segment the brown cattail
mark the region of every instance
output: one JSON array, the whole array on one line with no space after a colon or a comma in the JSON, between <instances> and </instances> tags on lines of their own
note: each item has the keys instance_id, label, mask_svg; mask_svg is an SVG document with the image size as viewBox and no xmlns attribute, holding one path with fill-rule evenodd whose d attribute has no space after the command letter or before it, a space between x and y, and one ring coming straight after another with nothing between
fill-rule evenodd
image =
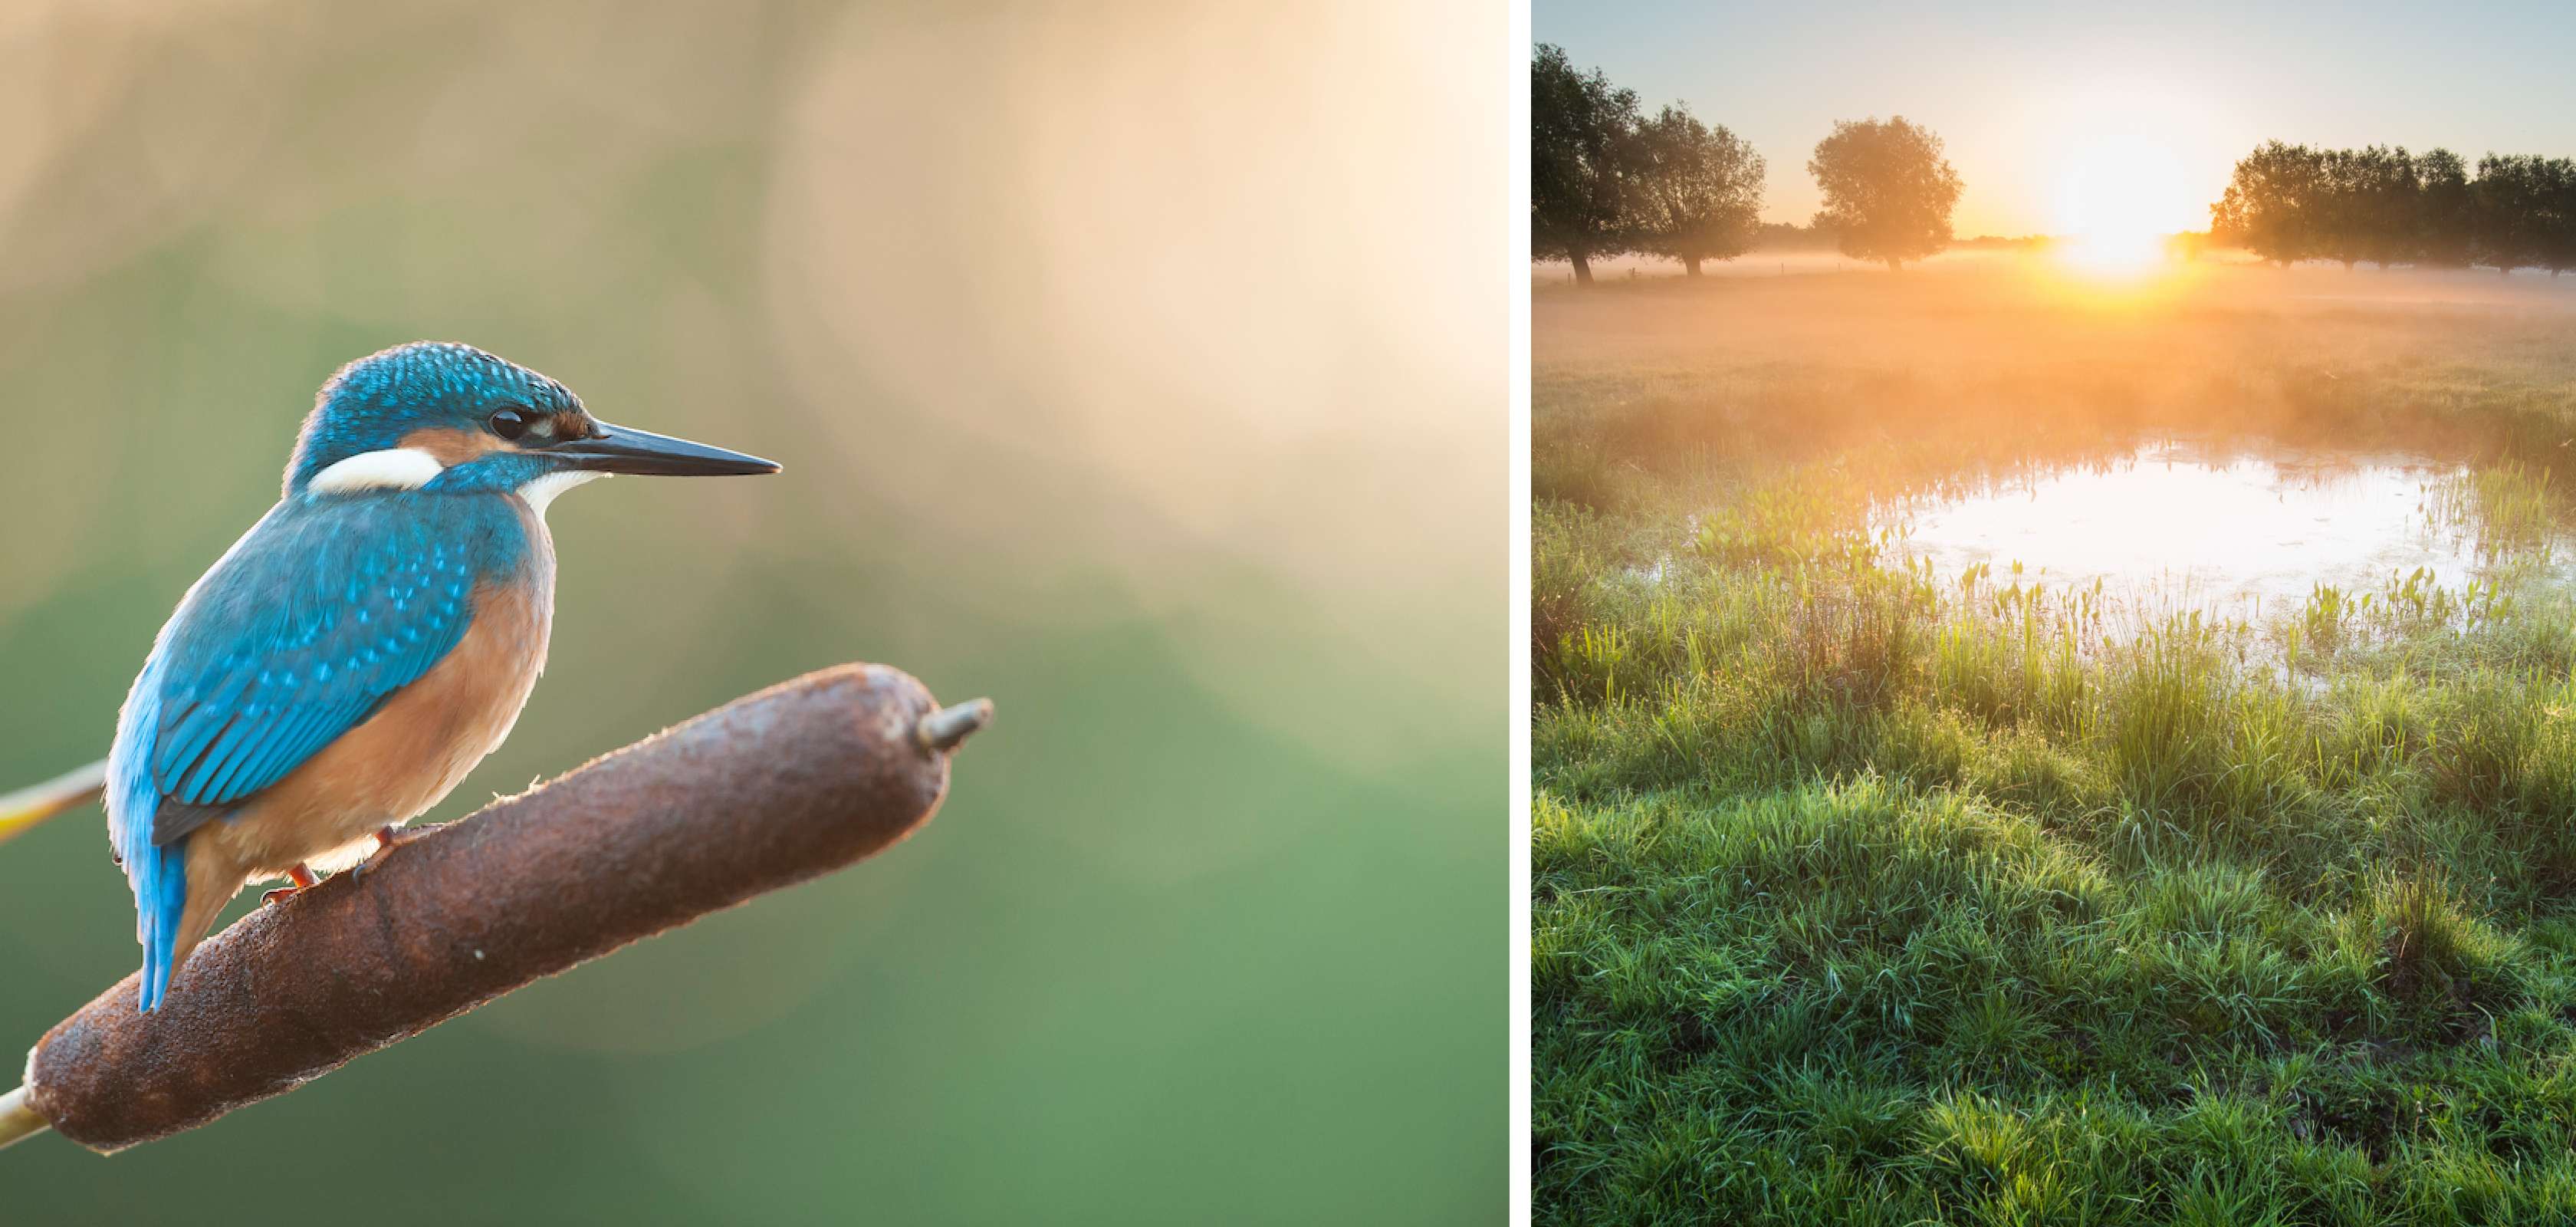
<instances>
[{"instance_id":1,"label":"brown cattail","mask_svg":"<svg viewBox=\"0 0 2576 1227\"><path fill-rule=\"evenodd\" d=\"M47 1033L30 1055L23 1088L0 1098L0 1146L46 1127L104 1153L200 1126L236 1108L278 1094L540 978L720 909L862 860L903 838L933 815L946 789L950 753L991 718L988 700L940 710L920 682L888 666L846 665L809 674L729 704L459 821L402 840L355 880L346 873L246 917L195 951L157 1013L137 1012L138 977L131 975Z\"/></svg>"}]
</instances>

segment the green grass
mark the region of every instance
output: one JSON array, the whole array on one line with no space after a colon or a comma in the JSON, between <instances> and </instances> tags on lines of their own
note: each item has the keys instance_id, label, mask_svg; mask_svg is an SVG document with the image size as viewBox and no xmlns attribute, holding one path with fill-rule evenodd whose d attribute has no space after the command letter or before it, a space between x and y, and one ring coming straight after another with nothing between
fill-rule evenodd
<instances>
[{"instance_id":1,"label":"green grass","mask_svg":"<svg viewBox=\"0 0 2576 1227\"><path fill-rule=\"evenodd\" d=\"M1892 374L1846 363L1557 351L1537 371L1533 577L1533 1173L1540 1222L2431 1224L2576 1222L2576 611L2544 563L2570 512L2548 470L2576 413L2567 376L2499 331L2480 366L2392 357L2336 368L2332 405L2294 393L2319 338L2346 341L2357 326L2305 317L2254 321L2296 341L2265 362L2144 375L2171 321L2105 344L2136 361L2065 370L1967 361ZM2260 619L2126 608L2099 590L2035 589L2011 573L1946 581L1896 560L1868 513L2011 465L2082 463L2169 428L2240 442L2423 447L2473 466L2433 507L2493 551L2496 574L2462 589L2407 575L2369 592L2329 589ZM1638 293L1556 305L1563 314L1718 309ZM2258 411L2204 404L2209 387L2238 389Z\"/></svg>"}]
</instances>

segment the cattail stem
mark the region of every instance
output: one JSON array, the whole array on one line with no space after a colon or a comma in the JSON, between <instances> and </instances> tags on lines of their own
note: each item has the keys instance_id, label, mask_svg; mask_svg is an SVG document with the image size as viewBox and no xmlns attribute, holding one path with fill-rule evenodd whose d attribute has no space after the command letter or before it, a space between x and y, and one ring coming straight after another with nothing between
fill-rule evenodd
<instances>
[{"instance_id":1,"label":"cattail stem","mask_svg":"<svg viewBox=\"0 0 2576 1227\"><path fill-rule=\"evenodd\" d=\"M132 975L49 1032L29 1056L25 1087L0 1100L0 1144L48 1126L90 1149L109 1152L199 1126L237 1108L283 1092L526 984L705 914L868 858L912 833L935 812L945 792L952 750L991 717L985 700L940 710L920 682L891 667L852 665L823 670L755 694L384 851L361 875L341 874L245 917L198 949L180 970L161 1009L140 1014Z\"/></svg>"},{"instance_id":2,"label":"cattail stem","mask_svg":"<svg viewBox=\"0 0 2576 1227\"><path fill-rule=\"evenodd\" d=\"M101 760L41 783L0 795L0 843L23 833L53 816L97 799L104 785L106 762Z\"/></svg>"},{"instance_id":3,"label":"cattail stem","mask_svg":"<svg viewBox=\"0 0 2576 1227\"><path fill-rule=\"evenodd\" d=\"M49 1126L44 1118L27 1105L27 1090L22 1086L0 1095L0 1148L4 1148L16 1142L46 1130Z\"/></svg>"},{"instance_id":4,"label":"cattail stem","mask_svg":"<svg viewBox=\"0 0 2576 1227\"><path fill-rule=\"evenodd\" d=\"M921 720L917 727L917 735L926 749L948 751L988 724L993 714L993 706L989 699L977 699L935 712Z\"/></svg>"}]
</instances>

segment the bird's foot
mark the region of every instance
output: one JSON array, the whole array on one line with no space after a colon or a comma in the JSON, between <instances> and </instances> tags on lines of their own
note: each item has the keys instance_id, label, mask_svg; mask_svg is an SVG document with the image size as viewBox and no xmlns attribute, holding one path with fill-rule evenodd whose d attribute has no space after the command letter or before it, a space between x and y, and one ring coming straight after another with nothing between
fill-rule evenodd
<instances>
[{"instance_id":1,"label":"bird's foot","mask_svg":"<svg viewBox=\"0 0 2576 1227\"><path fill-rule=\"evenodd\" d=\"M290 868L288 875L292 885L267 891L263 895L263 906L274 903L315 885L319 879L306 865L299 863Z\"/></svg>"},{"instance_id":2,"label":"bird's foot","mask_svg":"<svg viewBox=\"0 0 2576 1227\"><path fill-rule=\"evenodd\" d=\"M389 824L378 829L375 833L377 847L375 851L352 866L349 873L354 884L362 878L364 869L396 845L400 837L399 827Z\"/></svg>"}]
</instances>

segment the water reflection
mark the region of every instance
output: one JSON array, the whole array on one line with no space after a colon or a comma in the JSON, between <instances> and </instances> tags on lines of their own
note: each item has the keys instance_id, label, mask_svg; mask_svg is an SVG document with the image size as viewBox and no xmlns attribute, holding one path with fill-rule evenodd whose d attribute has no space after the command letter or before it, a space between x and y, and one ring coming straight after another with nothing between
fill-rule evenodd
<instances>
[{"instance_id":1,"label":"water reflection","mask_svg":"<svg viewBox=\"0 0 2576 1227\"><path fill-rule=\"evenodd\" d=\"M1982 562L1996 581L2084 587L2100 582L2106 591L2134 597L2185 594L2202 607L2287 608L2307 599L2319 585L2364 589L2422 570L2441 588L2458 588L2484 573L2479 524L2460 493L2467 470L2416 456L2284 452L2255 456L2213 454L2185 444L2159 444L2093 467L2035 472L1963 496L1917 503L1894 513L1903 554L1927 563L1940 578L1953 581Z\"/></svg>"}]
</instances>

